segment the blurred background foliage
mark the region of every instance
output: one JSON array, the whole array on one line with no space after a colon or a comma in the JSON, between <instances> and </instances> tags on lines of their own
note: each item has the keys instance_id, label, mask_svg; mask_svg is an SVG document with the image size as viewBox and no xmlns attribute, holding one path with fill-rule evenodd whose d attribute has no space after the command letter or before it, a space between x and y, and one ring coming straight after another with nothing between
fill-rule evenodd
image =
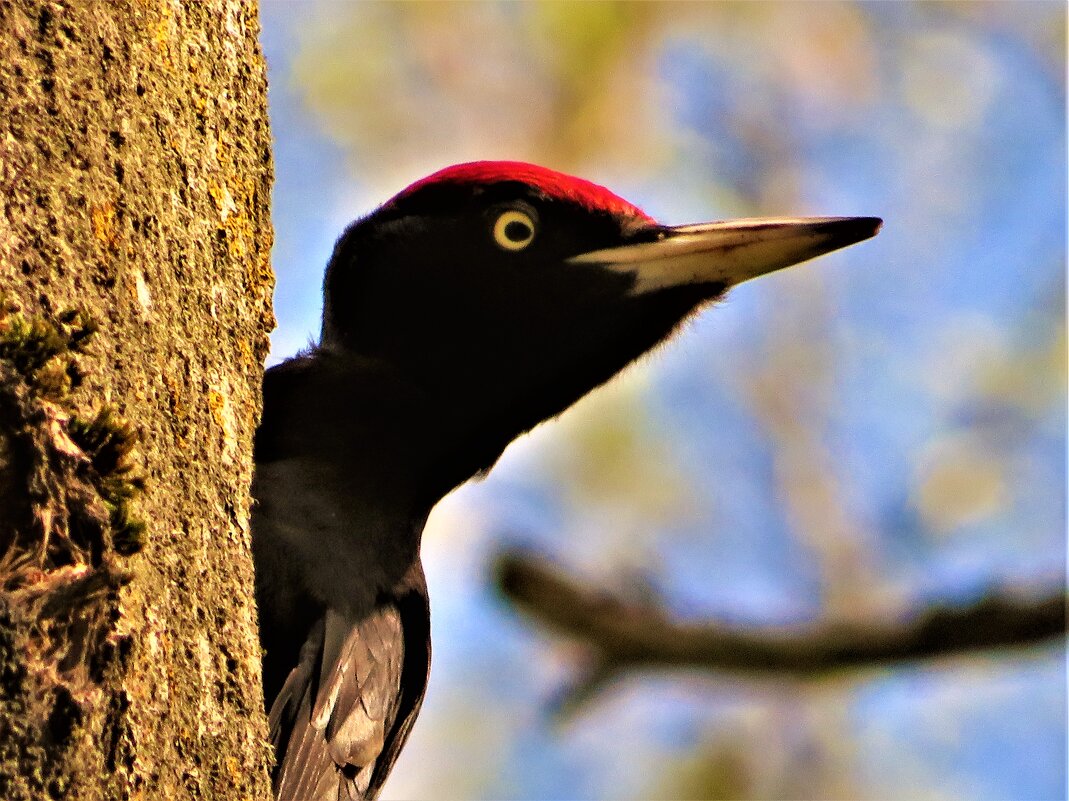
<instances>
[{"instance_id":1,"label":"blurred background foliage","mask_svg":"<svg viewBox=\"0 0 1069 801\"><path fill-rule=\"evenodd\" d=\"M272 362L292 354L317 334L322 268L342 227L417 178L449 163L486 158L526 159L602 182L669 224L764 214L879 214L887 223L876 240L744 287L692 322L682 336L564 415L513 445L488 480L451 494L433 514L423 547L434 608L435 663L424 712L385 792L390 798L1058 798L1066 793L1066 701L1064 644L837 675L803 684L681 672L627 675L564 720L553 715L554 701L585 664L583 648L550 637L517 616L493 592L487 566L503 543L534 545L600 584L633 596L655 592L681 617L761 625L899 617L931 601L968 602L996 586L1037 593L1064 582L1066 513L1066 6L1062 3L354 3L261 1L276 150L277 316Z\"/></svg>"}]
</instances>

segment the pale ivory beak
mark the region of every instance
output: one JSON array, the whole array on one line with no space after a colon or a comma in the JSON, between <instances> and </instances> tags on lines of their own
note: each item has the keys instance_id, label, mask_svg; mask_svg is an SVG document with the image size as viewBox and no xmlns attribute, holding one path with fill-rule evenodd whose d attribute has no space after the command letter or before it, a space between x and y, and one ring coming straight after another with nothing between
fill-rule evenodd
<instances>
[{"instance_id":1,"label":"pale ivory beak","mask_svg":"<svg viewBox=\"0 0 1069 801\"><path fill-rule=\"evenodd\" d=\"M812 218L758 218L661 228L659 240L603 249L578 255L569 259L569 263L597 265L612 271L633 274L636 280L630 294L643 294L664 288L695 284L717 284L727 288L748 280L796 264L873 237L880 230L882 219L870 217L816 217Z\"/></svg>"}]
</instances>

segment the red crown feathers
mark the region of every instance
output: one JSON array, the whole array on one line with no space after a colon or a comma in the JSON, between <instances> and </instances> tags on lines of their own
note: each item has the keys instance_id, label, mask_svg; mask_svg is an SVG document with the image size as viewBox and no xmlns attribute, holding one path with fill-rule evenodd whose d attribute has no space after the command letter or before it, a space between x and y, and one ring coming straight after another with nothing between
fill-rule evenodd
<instances>
[{"instance_id":1,"label":"red crown feathers","mask_svg":"<svg viewBox=\"0 0 1069 801\"><path fill-rule=\"evenodd\" d=\"M489 184L513 181L528 184L550 198L575 203L591 211L604 211L614 215L623 215L636 217L653 222L652 218L639 208L604 187L594 183L530 163L511 161L480 161L459 164L444 168L410 185L385 204L388 206L426 187L441 184L458 184L462 185Z\"/></svg>"}]
</instances>

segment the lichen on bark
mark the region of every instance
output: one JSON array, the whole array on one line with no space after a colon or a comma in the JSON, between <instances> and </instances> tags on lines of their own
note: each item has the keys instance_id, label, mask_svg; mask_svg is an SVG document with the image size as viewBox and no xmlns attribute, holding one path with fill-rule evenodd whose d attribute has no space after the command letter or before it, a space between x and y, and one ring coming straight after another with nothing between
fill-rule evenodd
<instances>
[{"instance_id":1,"label":"lichen on bark","mask_svg":"<svg viewBox=\"0 0 1069 801\"><path fill-rule=\"evenodd\" d=\"M267 798L267 749L260 691L248 523L251 442L259 412L262 365L272 324L269 207L271 172L265 79L254 3L243 0L119 0L0 0L0 291L6 298L7 350L0 346L0 423L0 798ZM22 369L36 347L35 369Z\"/></svg>"}]
</instances>

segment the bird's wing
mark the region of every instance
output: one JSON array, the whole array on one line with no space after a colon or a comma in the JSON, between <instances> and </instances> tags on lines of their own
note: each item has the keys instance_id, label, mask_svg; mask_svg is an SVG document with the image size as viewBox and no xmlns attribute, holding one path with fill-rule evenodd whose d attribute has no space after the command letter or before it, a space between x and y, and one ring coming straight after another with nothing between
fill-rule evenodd
<instances>
[{"instance_id":1,"label":"bird's wing","mask_svg":"<svg viewBox=\"0 0 1069 801\"><path fill-rule=\"evenodd\" d=\"M278 801L336 801L340 799L367 799L376 797L406 737L422 700L429 660L425 597L382 605L355 623L331 609L316 623L301 650L300 658L273 704L269 716L270 734L277 758L274 781Z\"/></svg>"}]
</instances>

